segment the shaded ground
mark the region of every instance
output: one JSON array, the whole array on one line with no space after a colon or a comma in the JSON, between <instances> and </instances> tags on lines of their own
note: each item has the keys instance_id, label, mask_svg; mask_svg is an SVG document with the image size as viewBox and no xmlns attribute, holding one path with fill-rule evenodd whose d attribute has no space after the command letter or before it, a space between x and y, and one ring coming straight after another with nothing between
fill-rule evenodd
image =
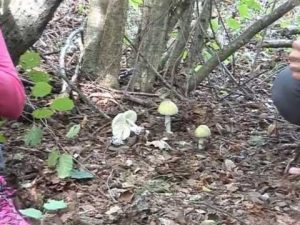
<instances>
[{"instance_id":1,"label":"shaded ground","mask_svg":"<svg viewBox=\"0 0 300 225\"><path fill-rule=\"evenodd\" d=\"M249 97L239 90L231 94L231 90L236 90L223 74L213 75L209 83L198 88L186 102L177 102L180 113L172 121L173 135L167 136L163 131L163 118L159 116L154 105L160 102L159 97L140 94L132 94L134 99L129 100L120 93L109 91L91 84L81 83L81 89L103 110L113 116L126 109L134 109L138 114L138 125L144 126L150 133L139 137L131 137L126 145L119 147L108 145L111 135L110 124L92 112L88 107L78 102L79 113L58 116L49 121L45 129L45 137L42 145L37 148L24 147L22 138L24 133L31 125L25 122L11 122L6 131L9 135L8 152L9 157L8 166L18 177L20 184L27 187L21 190L23 207L33 206L40 207L45 199L50 198L65 199L69 204L68 211L50 216L48 224L91 224L154 225L199 224L206 219L211 219L223 224L300 224L300 186L299 177L283 176L283 171L297 146L295 141L299 138L297 128L285 123L281 118L277 119L279 136L269 126L274 123L276 114L269 95L273 78L276 72L279 58L287 56L279 52L259 63L262 71L269 71L249 81L248 86L253 93L249 93ZM54 52L45 56L45 68L56 74L58 69L57 51L71 30L80 25L80 19L73 19L76 8L71 1L66 1L51 23L40 41L36 46L42 54ZM54 172L47 169L45 162L49 150L56 146L72 153L76 156L80 166L88 169L96 175L94 179L87 181L59 180ZM197 141L193 137L193 130L199 124L205 124L212 128L212 137L205 151L197 151ZM81 123L83 128L78 139L71 141L64 138L70 123ZM235 76L243 82L252 76L246 76L248 64L240 59L238 63ZM167 151L145 143L163 139L172 147ZM76 57L69 61L69 65L76 64ZM135 103L137 99L149 106L145 106Z\"/></svg>"}]
</instances>

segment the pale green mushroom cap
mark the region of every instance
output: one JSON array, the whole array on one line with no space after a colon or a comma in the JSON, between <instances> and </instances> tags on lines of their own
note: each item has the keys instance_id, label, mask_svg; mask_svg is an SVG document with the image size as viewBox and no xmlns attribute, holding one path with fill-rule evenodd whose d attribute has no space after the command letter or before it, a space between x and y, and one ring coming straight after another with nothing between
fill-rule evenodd
<instances>
[{"instance_id":1,"label":"pale green mushroom cap","mask_svg":"<svg viewBox=\"0 0 300 225\"><path fill-rule=\"evenodd\" d=\"M174 115L178 113L178 108L175 103L174 103L170 100L165 100L161 102L158 108L158 111L161 115L170 116Z\"/></svg>"},{"instance_id":2,"label":"pale green mushroom cap","mask_svg":"<svg viewBox=\"0 0 300 225\"><path fill-rule=\"evenodd\" d=\"M211 136L211 132L208 126L204 125L201 125L197 127L194 134L195 134L195 137L200 138L206 138L210 136Z\"/></svg>"}]
</instances>

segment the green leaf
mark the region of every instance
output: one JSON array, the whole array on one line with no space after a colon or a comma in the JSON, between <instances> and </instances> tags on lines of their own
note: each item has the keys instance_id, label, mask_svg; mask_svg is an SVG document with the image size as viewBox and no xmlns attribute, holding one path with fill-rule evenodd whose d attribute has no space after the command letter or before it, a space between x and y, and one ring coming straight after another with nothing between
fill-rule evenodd
<instances>
[{"instance_id":1,"label":"green leaf","mask_svg":"<svg viewBox=\"0 0 300 225\"><path fill-rule=\"evenodd\" d=\"M24 137L25 145L30 146L35 146L41 143L42 137L43 132L42 129L34 125L25 135Z\"/></svg>"},{"instance_id":2,"label":"green leaf","mask_svg":"<svg viewBox=\"0 0 300 225\"><path fill-rule=\"evenodd\" d=\"M51 79L49 74L45 72L36 70L30 70L28 73L29 79L35 83L41 82L45 82L48 83Z\"/></svg>"},{"instance_id":3,"label":"green leaf","mask_svg":"<svg viewBox=\"0 0 300 225\"><path fill-rule=\"evenodd\" d=\"M67 154L62 154L59 158L58 164L56 170L57 168L58 176L59 178L63 179L69 177L73 168L73 159L71 155Z\"/></svg>"},{"instance_id":4,"label":"green leaf","mask_svg":"<svg viewBox=\"0 0 300 225\"><path fill-rule=\"evenodd\" d=\"M44 204L43 207L44 208L49 211L53 211L67 208L67 204L63 201L65 200L54 200L50 199L47 201L48 202Z\"/></svg>"},{"instance_id":5,"label":"green leaf","mask_svg":"<svg viewBox=\"0 0 300 225\"><path fill-rule=\"evenodd\" d=\"M143 2L143 0L129 0L129 3L133 8L138 9L138 8Z\"/></svg>"},{"instance_id":6,"label":"green leaf","mask_svg":"<svg viewBox=\"0 0 300 225\"><path fill-rule=\"evenodd\" d=\"M230 29L235 30L241 29L240 28L240 24L237 20L233 18L229 18L226 22Z\"/></svg>"},{"instance_id":7,"label":"green leaf","mask_svg":"<svg viewBox=\"0 0 300 225\"><path fill-rule=\"evenodd\" d=\"M0 143L2 143L6 142L6 137L2 134L0 134Z\"/></svg>"},{"instance_id":8,"label":"green leaf","mask_svg":"<svg viewBox=\"0 0 300 225\"><path fill-rule=\"evenodd\" d=\"M48 167L53 168L55 167L60 156L60 152L58 150L54 149L49 153L48 157L47 162Z\"/></svg>"},{"instance_id":9,"label":"green leaf","mask_svg":"<svg viewBox=\"0 0 300 225\"><path fill-rule=\"evenodd\" d=\"M240 4L238 8L239 12L240 15L242 19L248 18L249 14L249 9L247 5L245 4Z\"/></svg>"},{"instance_id":10,"label":"green leaf","mask_svg":"<svg viewBox=\"0 0 300 225\"><path fill-rule=\"evenodd\" d=\"M178 34L178 31L174 31L170 33L170 37L173 38L177 38Z\"/></svg>"},{"instance_id":11,"label":"green leaf","mask_svg":"<svg viewBox=\"0 0 300 225\"><path fill-rule=\"evenodd\" d=\"M218 18L213 19L211 20L212 28L215 32L219 27L220 26L218 20Z\"/></svg>"},{"instance_id":12,"label":"green leaf","mask_svg":"<svg viewBox=\"0 0 300 225\"><path fill-rule=\"evenodd\" d=\"M43 97L51 93L52 89L52 86L45 82L40 82L36 83L32 89L32 95L35 97Z\"/></svg>"},{"instance_id":13,"label":"green leaf","mask_svg":"<svg viewBox=\"0 0 300 225\"><path fill-rule=\"evenodd\" d=\"M68 97L59 97L55 99L51 104L51 106L50 104L51 109L59 111L69 111L73 109L74 107L74 102Z\"/></svg>"},{"instance_id":14,"label":"green leaf","mask_svg":"<svg viewBox=\"0 0 300 225\"><path fill-rule=\"evenodd\" d=\"M245 2L250 9L256 10L258 11L262 9L261 3L256 0L245 0Z\"/></svg>"},{"instance_id":15,"label":"green leaf","mask_svg":"<svg viewBox=\"0 0 300 225\"><path fill-rule=\"evenodd\" d=\"M94 178L94 175L86 171L74 170L71 173L71 178L76 179L80 179L78 180L85 179L89 179Z\"/></svg>"},{"instance_id":16,"label":"green leaf","mask_svg":"<svg viewBox=\"0 0 300 225\"><path fill-rule=\"evenodd\" d=\"M80 131L81 127L80 128L80 124L75 124L77 125L73 125L69 130L66 136L67 138L72 139L76 137Z\"/></svg>"},{"instance_id":17,"label":"green leaf","mask_svg":"<svg viewBox=\"0 0 300 225\"><path fill-rule=\"evenodd\" d=\"M40 66L41 60L40 55L36 52L31 51L27 51L27 52L23 54L20 58L20 65L25 69L32 69L32 68Z\"/></svg>"},{"instance_id":18,"label":"green leaf","mask_svg":"<svg viewBox=\"0 0 300 225\"><path fill-rule=\"evenodd\" d=\"M33 117L37 119L44 119L49 118L55 113L52 110L47 107L45 107L37 109L32 112Z\"/></svg>"},{"instance_id":19,"label":"green leaf","mask_svg":"<svg viewBox=\"0 0 300 225\"><path fill-rule=\"evenodd\" d=\"M41 211L33 208L26 208L28 209L19 210L19 211L22 215L27 217L32 218L39 220L43 218L43 215Z\"/></svg>"},{"instance_id":20,"label":"green leaf","mask_svg":"<svg viewBox=\"0 0 300 225\"><path fill-rule=\"evenodd\" d=\"M202 65L200 64L196 66L194 70L196 72L197 72L201 69Z\"/></svg>"},{"instance_id":21,"label":"green leaf","mask_svg":"<svg viewBox=\"0 0 300 225\"><path fill-rule=\"evenodd\" d=\"M186 49L183 51L182 58L184 61L186 59L188 55L188 51Z\"/></svg>"},{"instance_id":22,"label":"green leaf","mask_svg":"<svg viewBox=\"0 0 300 225\"><path fill-rule=\"evenodd\" d=\"M204 49L203 52L203 56L205 61L208 61L212 56L208 51Z\"/></svg>"}]
</instances>

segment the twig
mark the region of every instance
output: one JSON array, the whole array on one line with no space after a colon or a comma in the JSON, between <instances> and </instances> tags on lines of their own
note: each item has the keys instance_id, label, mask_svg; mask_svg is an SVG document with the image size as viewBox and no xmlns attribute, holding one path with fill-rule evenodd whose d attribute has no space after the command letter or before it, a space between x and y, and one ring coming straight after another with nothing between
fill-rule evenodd
<instances>
[{"instance_id":1,"label":"twig","mask_svg":"<svg viewBox=\"0 0 300 225\"><path fill-rule=\"evenodd\" d=\"M64 65L65 65L64 60L64 58L69 47L73 39L78 33L83 31L83 27L81 27L71 33L67 40L65 45L62 49L60 55L60 60L59 58L60 64L60 69L58 75L67 85L67 87L71 88L73 91L77 92L80 98L96 112L100 114L103 117L107 119L111 119L108 115L96 107L78 88L67 78Z\"/></svg>"},{"instance_id":2,"label":"twig","mask_svg":"<svg viewBox=\"0 0 300 225\"><path fill-rule=\"evenodd\" d=\"M112 193L111 189L109 185L109 181L112 177L114 172L114 170L112 170L108 178L107 179L106 184L108 192L111 198L114 202L118 202L117 201L114 197Z\"/></svg>"},{"instance_id":3,"label":"twig","mask_svg":"<svg viewBox=\"0 0 300 225\"><path fill-rule=\"evenodd\" d=\"M259 55L261 53L262 47L262 43L264 42L267 32L268 29L266 28L263 32L261 41L260 42L256 49L256 53L252 64L251 69L249 74L252 76L253 76ZM273 12L278 1L279 0L275 0L272 5L271 9L271 13Z\"/></svg>"},{"instance_id":4,"label":"twig","mask_svg":"<svg viewBox=\"0 0 300 225\"><path fill-rule=\"evenodd\" d=\"M59 66L60 74L66 77L65 64L65 58L67 53L69 49L73 43L73 41L78 34L83 32L84 28L83 27L83 25L72 32L68 37L63 48L61 49L59 59ZM68 83L63 79L62 93L67 93L70 91L67 91L68 87Z\"/></svg>"},{"instance_id":5,"label":"twig","mask_svg":"<svg viewBox=\"0 0 300 225\"><path fill-rule=\"evenodd\" d=\"M247 223L238 218L231 214L226 211L223 210L217 207L211 205L207 203L201 202L198 203L202 205L203 205L216 211L223 214L228 216L229 217L230 217L235 220L239 222L240 224L247 225Z\"/></svg>"},{"instance_id":6,"label":"twig","mask_svg":"<svg viewBox=\"0 0 300 225\"><path fill-rule=\"evenodd\" d=\"M267 71L268 70L264 71L255 75L256 76L251 77L243 83L238 86L227 95L221 98L220 101L222 101L229 97L233 94L238 90L240 89L248 83L254 79L267 72Z\"/></svg>"},{"instance_id":7,"label":"twig","mask_svg":"<svg viewBox=\"0 0 300 225\"><path fill-rule=\"evenodd\" d=\"M129 38L125 36L125 38L132 47L137 54L142 58L147 65L154 73L164 85L176 95L180 100L184 100L185 98L185 97L175 90L159 73L154 67L154 66L150 64L146 58L145 59L144 55L137 50L134 45Z\"/></svg>"},{"instance_id":8,"label":"twig","mask_svg":"<svg viewBox=\"0 0 300 225\"><path fill-rule=\"evenodd\" d=\"M215 5L218 16L218 17L223 28L228 39L228 41L230 41L231 43L232 40L228 30L225 24L224 20L222 16L216 0L213 0L213 1ZM228 74L233 80L235 83L236 81L234 77L235 71L235 54L232 54L232 67L233 73L231 74L230 72L230 75Z\"/></svg>"},{"instance_id":9,"label":"twig","mask_svg":"<svg viewBox=\"0 0 300 225\"><path fill-rule=\"evenodd\" d=\"M129 95L125 93L124 92L123 98L126 100L128 100L141 105L143 106L150 107L157 107L157 105L152 101L142 99Z\"/></svg>"},{"instance_id":10,"label":"twig","mask_svg":"<svg viewBox=\"0 0 300 225\"><path fill-rule=\"evenodd\" d=\"M124 94L126 93L128 95L136 95L140 96L155 97L160 97L158 96L160 95L156 94L141 92L133 92L118 90L113 89L101 86L96 86L99 87L101 89L119 94Z\"/></svg>"}]
</instances>

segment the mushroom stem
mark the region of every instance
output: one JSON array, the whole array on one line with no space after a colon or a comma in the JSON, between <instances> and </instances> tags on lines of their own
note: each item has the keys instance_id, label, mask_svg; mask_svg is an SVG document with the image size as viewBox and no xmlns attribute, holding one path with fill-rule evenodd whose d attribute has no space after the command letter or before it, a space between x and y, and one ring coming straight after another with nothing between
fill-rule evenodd
<instances>
[{"instance_id":1,"label":"mushroom stem","mask_svg":"<svg viewBox=\"0 0 300 225\"><path fill-rule=\"evenodd\" d=\"M168 133L172 133L171 130L171 116L166 115L165 118L165 122L166 132Z\"/></svg>"},{"instance_id":2,"label":"mushroom stem","mask_svg":"<svg viewBox=\"0 0 300 225\"><path fill-rule=\"evenodd\" d=\"M198 149L201 150L205 147L203 146L204 144L204 140L206 139L202 138L199 138L198 143Z\"/></svg>"}]
</instances>

